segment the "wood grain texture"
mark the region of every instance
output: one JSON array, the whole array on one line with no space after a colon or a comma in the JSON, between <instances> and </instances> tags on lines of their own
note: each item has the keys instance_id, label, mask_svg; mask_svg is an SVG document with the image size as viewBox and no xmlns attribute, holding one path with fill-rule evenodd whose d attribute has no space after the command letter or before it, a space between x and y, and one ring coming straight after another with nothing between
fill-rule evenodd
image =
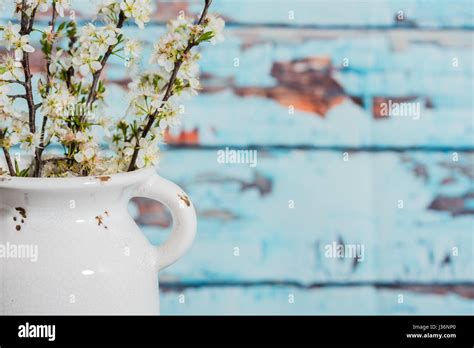
<instances>
[{"instance_id":1,"label":"wood grain texture","mask_svg":"<svg viewBox=\"0 0 474 348\"><path fill-rule=\"evenodd\" d=\"M216 151L181 150L166 152L161 165L160 174L178 182L187 192L197 208L199 223L197 239L191 251L178 263L163 273L164 279L175 281L294 281L306 284L322 281L337 282L365 281L442 283L473 282L473 221L472 198L465 194L472 192L472 172L464 170L473 167L473 154L462 154L458 162L453 162L451 153L363 153L351 153L345 162L343 153L319 151L259 151L257 166L218 163ZM363 244L365 248L365 259L360 263L353 258L327 258L325 246L334 243ZM465 210L465 214L457 214L445 209L432 209L433 202L443 196L456 197ZM154 243L162 242L166 235L150 224L143 230ZM165 217L160 225L169 226L170 219ZM142 209L141 221L146 221L147 211ZM239 256L235 256L235 247L239 248ZM404 208L398 207L401 199Z\"/></svg>"},{"instance_id":2,"label":"wood grain texture","mask_svg":"<svg viewBox=\"0 0 474 348\"><path fill-rule=\"evenodd\" d=\"M161 274L163 314L472 314L474 310L474 207L473 40L473 8L470 0L447 1L425 0L380 1L376 0L215 0L212 8L228 21L225 43L202 49L202 94L186 103L182 127L167 134L166 141L174 145L163 150L159 173L183 186L198 209L197 241L187 256ZM147 58L154 41L164 32L163 22L183 11L194 16L199 11L201 1L158 1L148 29L140 32L133 23L124 28L128 34L143 41ZM171 227L171 217L163 207L145 200L135 200L130 209L151 242L162 243ZM106 70L110 114L121 116L126 109L128 76L124 73L123 62L114 57ZM217 151L229 146L238 149L258 149L257 167L217 163ZM389 100L414 102L420 104L420 117L380 117L381 103ZM325 258L325 245L332 243L364 244L365 260ZM94 1L74 1L79 24L92 17ZM45 66L40 54L33 54L33 70L38 73ZM0 11L0 24L10 19L7 9ZM397 11L403 11L404 20L396 20ZM404 304L398 304L399 294L404 295ZM146 58L138 70L148 68ZM295 303L289 303L288 295L294 295ZM39 24L46 25L47 19L42 17ZM180 295L185 295L185 303L180 303Z\"/></svg>"},{"instance_id":3,"label":"wood grain texture","mask_svg":"<svg viewBox=\"0 0 474 348\"><path fill-rule=\"evenodd\" d=\"M454 28L472 28L473 9L469 0L446 1L428 0L412 0L390 1L368 0L271 0L220 0L214 2L212 10L221 14L233 25L253 25L307 27L315 28L322 27L349 27L382 28L393 27L426 29L431 28L449 29ZM151 17L153 22L161 22L177 15L181 10L190 15L197 15L202 8L202 0L154 0L154 10ZM79 20L94 18L99 0L74 0L75 15ZM2 2L4 8L0 15L1 19L8 19L12 3L6 1ZM47 14L39 13L39 17L47 18ZM396 18L400 15L399 11L403 11L403 18Z\"/></svg>"},{"instance_id":4,"label":"wood grain texture","mask_svg":"<svg viewBox=\"0 0 474 348\"><path fill-rule=\"evenodd\" d=\"M250 31L246 29L228 30L226 41L219 46L204 48L202 65L204 90L198 98L186 101L182 128L174 130L169 138L172 142L196 145L258 145L382 147L432 147L473 148L472 136L474 132L472 121L473 67L472 42L466 32L451 32L446 36L433 34L420 36L412 32L397 35L381 32L368 35L351 31L339 32L328 38L297 30L280 36L280 31L266 28ZM126 108L125 97L127 80L117 65L108 69L108 77L113 83L109 92L116 97L117 102L110 106L119 114ZM380 103L389 101L410 101L419 107L419 113L402 116L380 117L376 110ZM402 41L405 47L395 49ZM457 59L457 66L453 68L453 59ZM345 58L350 66L343 67ZM237 58L239 67L234 67Z\"/></svg>"},{"instance_id":5,"label":"wood grain texture","mask_svg":"<svg viewBox=\"0 0 474 348\"><path fill-rule=\"evenodd\" d=\"M407 314L426 314L439 315L448 313L468 315L473 313L473 302L453 295L441 296L430 294L409 293L395 290L379 290L369 287L345 288L325 288L310 290L304 290L283 286L268 287L242 288L243 287L190 289L182 292L161 292L161 309L163 314L170 315L187 315L191 314L222 315L284 314L289 315L361 315L390 314L394 315ZM403 303L398 303L399 295L403 295ZM293 303L288 302L292 295Z\"/></svg>"}]
</instances>

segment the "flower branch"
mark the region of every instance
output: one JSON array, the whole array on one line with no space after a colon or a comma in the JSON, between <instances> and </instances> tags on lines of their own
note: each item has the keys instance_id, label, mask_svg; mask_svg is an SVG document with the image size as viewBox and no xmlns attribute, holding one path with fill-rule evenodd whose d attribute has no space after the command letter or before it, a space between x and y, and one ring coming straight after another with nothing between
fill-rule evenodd
<instances>
[{"instance_id":1,"label":"flower branch","mask_svg":"<svg viewBox=\"0 0 474 348\"><path fill-rule=\"evenodd\" d=\"M193 47L198 46L200 42L193 36L191 36L186 47L174 64L173 70L168 82L165 93L160 106L151 114L147 115L148 120L142 132L137 138L128 170L128 171L132 171L136 169L136 163L139 151L140 151L140 143L141 139L145 139L153 126L161 109L163 109L165 104L173 94L173 87L180 69L184 61ZM205 0L204 8L200 17L196 25L198 26L202 25L204 20L207 16L208 10L213 0Z\"/></svg>"},{"instance_id":2,"label":"flower branch","mask_svg":"<svg viewBox=\"0 0 474 348\"><path fill-rule=\"evenodd\" d=\"M45 38L45 42L44 46L51 49L49 54L46 54L46 81L45 94L47 95L50 93L52 80L53 77L51 72L51 53L53 50L54 43L55 39L55 34L56 12L57 14L56 6L56 2L57 1L53 0L52 5L52 11L51 20L49 23L50 29L49 36L47 32L43 32L43 37ZM39 146L35 150L35 155L36 159L34 169L34 176L37 177L41 176L42 166L42 155L45 149L45 136L46 128L48 121L48 116L46 113L43 117L40 134ZM35 110L39 109L43 105L40 103L35 106ZM45 49L46 53L48 51Z\"/></svg>"},{"instance_id":3,"label":"flower branch","mask_svg":"<svg viewBox=\"0 0 474 348\"><path fill-rule=\"evenodd\" d=\"M21 64L23 68L25 81L24 82L27 104L28 104L29 122L29 128L31 133L35 133L35 104L33 99L32 78L29 57L29 52L35 51L28 44L29 35L32 30L36 8L32 9L31 15L28 15L26 11L26 0L23 0L21 6L21 28L19 32L21 38L18 45L20 44L15 54L21 56Z\"/></svg>"},{"instance_id":4,"label":"flower branch","mask_svg":"<svg viewBox=\"0 0 474 348\"><path fill-rule=\"evenodd\" d=\"M126 21L132 18L141 30L149 20L152 12L152 0L131 0L103 1L98 10L98 17L103 23L87 23L79 28L73 17L57 25L57 19L64 16L64 10L70 7L70 0L14 0L16 7L15 12L20 13L20 25L10 23L0 28L0 33L9 54L0 57L0 119L1 145L11 175L31 175L36 177L101 175L128 171L156 164L162 132L168 127L179 124L180 113L176 101L185 94L195 95L199 89L198 62L200 55L194 48L204 41L214 43L222 38L223 20L207 13L212 0L205 0L203 10L196 22L182 14L168 23L168 32L155 42L148 70L139 72L136 63L141 61L141 41L127 37L122 29ZM106 85L102 79L103 72L112 55L125 61L126 70L132 80L130 88L131 101L127 114L122 118L116 120L107 116L105 107ZM40 42L46 63L45 79L38 78L38 85L33 87L29 56L35 49L29 44L32 31L41 36ZM33 155L34 160L27 169L17 170L18 164L12 160L9 152L15 145L20 145L22 151ZM52 13L48 28L35 29L33 24L36 12L46 12L52 6ZM46 150L47 146L55 142L63 146L63 155L49 154ZM10 84L18 84L25 88L25 93L11 93ZM13 102L18 99L26 100L27 110L19 110L22 104ZM37 112L41 112L42 120L38 130L35 123ZM41 101L35 102L33 95L39 95ZM63 39L58 45L58 37ZM7 173L0 170L0 175Z\"/></svg>"},{"instance_id":5,"label":"flower branch","mask_svg":"<svg viewBox=\"0 0 474 348\"><path fill-rule=\"evenodd\" d=\"M27 97L28 96L21 94L17 95L9 95L7 96L13 100L18 99L18 98L25 99L26 101Z\"/></svg>"},{"instance_id":6,"label":"flower branch","mask_svg":"<svg viewBox=\"0 0 474 348\"><path fill-rule=\"evenodd\" d=\"M25 82L18 80L8 80L0 79L0 83L15 84L19 84L23 86L26 86Z\"/></svg>"},{"instance_id":7,"label":"flower branch","mask_svg":"<svg viewBox=\"0 0 474 348\"><path fill-rule=\"evenodd\" d=\"M96 90L99 79L102 72L104 68L106 63L113 51L116 47L118 43L114 44L115 45L110 45L100 62L101 68L96 71L93 75L93 80L87 100L86 104L89 105L95 100L96 96ZM126 17L123 11L120 11L116 28L120 29L123 27Z\"/></svg>"}]
</instances>

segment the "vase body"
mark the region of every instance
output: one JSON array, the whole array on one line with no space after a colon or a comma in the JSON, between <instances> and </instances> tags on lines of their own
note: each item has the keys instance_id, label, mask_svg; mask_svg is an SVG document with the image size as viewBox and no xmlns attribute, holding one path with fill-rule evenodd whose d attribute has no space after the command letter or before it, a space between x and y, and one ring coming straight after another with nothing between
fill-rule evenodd
<instances>
[{"instance_id":1,"label":"vase body","mask_svg":"<svg viewBox=\"0 0 474 348\"><path fill-rule=\"evenodd\" d=\"M184 213L180 200L183 194L180 188L155 174L154 168L134 172L103 177L91 177L70 179L0 178L0 290L0 314L141 314L148 315L159 314L158 271L180 257L192 243L196 226L194 209L189 201ZM128 203L133 196L142 196L160 200L172 210L175 226L168 245L158 247L151 245L129 214Z\"/></svg>"}]
</instances>

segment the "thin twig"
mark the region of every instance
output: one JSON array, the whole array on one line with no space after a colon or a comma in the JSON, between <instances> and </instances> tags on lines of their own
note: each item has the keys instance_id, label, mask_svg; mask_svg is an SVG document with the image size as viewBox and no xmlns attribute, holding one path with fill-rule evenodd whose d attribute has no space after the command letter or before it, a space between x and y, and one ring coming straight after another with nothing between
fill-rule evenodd
<instances>
[{"instance_id":1,"label":"thin twig","mask_svg":"<svg viewBox=\"0 0 474 348\"><path fill-rule=\"evenodd\" d=\"M51 77L52 77L50 71L51 60L51 56L49 54L46 58L46 77L47 81L46 90L46 95L49 94L50 89ZM54 43L55 30L56 12L56 3L57 2L53 1L52 6L52 17L50 22L49 23L52 29L51 30L51 34L53 39L52 46Z\"/></svg>"},{"instance_id":2,"label":"thin twig","mask_svg":"<svg viewBox=\"0 0 474 348\"><path fill-rule=\"evenodd\" d=\"M36 112L38 108L35 103L34 100L32 84L32 77L30 65L29 54L28 52L23 52L23 58L21 62L23 68L25 79L24 84L26 99L28 105L29 121L29 127L30 133L35 134L36 130ZM33 31L34 18L36 13L37 7L34 8L30 16L27 15L25 10L26 8L26 0L22 0L22 5L21 20L21 24L20 35L28 35ZM38 152L35 148L35 168L39 167L41 159L38 155Z\"/></svg>"},{"instance_id":3,"label":"thin twig","mask_svg":"<svg viewBox=\"0 0 474 348\"><path fill-rule=\"evenodd\" d=\"M46 126L48 121L48 115L43 115L40 137L40 142L39 146L35 150L35 156L39 160L35 161L34 174L35 177L40 177L42 169L42 155L45 149L44 139L45 139ZM47 82L45 94L48 95L51 89L51 79L52 77L50 72L51 58L49 54L46 58L46 76ZM50 44L53 48L54 42L55 31L56 11L56 1L53 1L52 6L52 14L51 21L48 23L51 27L51 34L54 41ZM43 103L35 104L35 109L39 109Z\"/></svg>"},{"instance_id":4,"label":"thin twig","mask_svg":"<svg viewBox=\"0 0 474 348\"><path fill-rule=\"evenodd\" d=\"M25 99L26 101L27 97L28 96L21 94L17 95L8 95L8 97L14 100L20 98Z\"/></svg>"},{"instance_id":5,"label":"thin twig","mask_svg":"<svg viewBox=\"0 0 474 348\"><path fill-rule=\"evenodd\" d=\"M29 112L29 127L31 133L35 133L35 112L33 96L32 89L32 77L30 68L29 57L29 53L24 51L24 55L22 60L22 64L25 76L25 83L26 99L28 104Z\"/></svg>"},{"instance_id":6,"label":"thin twig","mask_svg":"<svg viewBox=\"0 0 474 348\"><path fill-rule=\"evenodd\" d=\"M141 139L145 138L151 129L159 113L159 110L163 108L165 104L168 100L173 94L172 89L178 73L185 58L188 54L192 48L198 45L193 38L188 41L187 46L178 60L175 62L171 77L168 82L166 90L160 108L156 109L154 113L148 116L148 120L144 129L142 133L137 136L133 154L128 170L129 172L135 170L135 165L138 155L139 149L140 151L139 143ZM207 15L208 10L213 0L206 0L204 8L197 25L201 25L203 21Z\"/></svg>"},{"instance_id":7,"label":"thin twig","mask_svg":"<svg viewBox=\"0 0 474 348\"><path fill-rule=\"evenodd\" d=\"M35 14L36 13L37 7L35 7L32 12L28 26L28 33L31 33L32 29L33 31L33 26Z\"/></svg>"},{"instance_id":8,"label":"thin twig","mask_svg":"<svg viewBox=\"0 0 474 348\"><path fill-rule=\"evenodd\" d=\"M100 76L104 68L107 61L115 48L117 44L110 46L102 58L101 62L101 68L93 73L93 78L92 83L87 99L86 105L89 106L94 102L97 94L96 91L97 85L99 81ZM120 11L118 21L116 27L119 29L123 27L126 17L123 11Z\"/></svg>"},{"instance_id":9,"label":"thin twig","mask_svg":"<svg viewBox=\"0 0 474 348\"><path fill-rule=\"evenodd\" d=\"M32 77L31 72L28 52L23 52L23 58L21 62L24 71L25 79L25 86L26 99L28 104L29 114L29 128L31 133L35 133L35 104L33 99L32 80L31 82ZM25 11L26 5L26 0L22 0L21 26L20 35L29 35L32 29L36 7L32 12L31 17L27 15Z\"/></svg>"},{"instance_id":10,"label":"thin twig","mask_svg":"<svg viewBox=\"0 0 474 348\"><path fill-rule=\"evenodd\" d=\"M66 72L67 73L65 81L69 91L74 94L74 91L71 80L75 73L75 71L72 65L69 68ZM75 35L68 36L70 39L68 46L68 53L71 57L72 55L72 51L78 39L77 36L77 31ZM75 27L75 22L69 22L72 23ZM77 27L74 28L77 30Z\"/></svg>"},{"instance_id":11,"label":"thin twig","mask_svg":"<svg viewBox=\"0 0 474 348\"><path fill-rule=\"evenodd\" d=\"M19 84L23 86L26 86L25 82L18 80L0 80L1 84L2 83Z\"/></svg>"}]
</instances>

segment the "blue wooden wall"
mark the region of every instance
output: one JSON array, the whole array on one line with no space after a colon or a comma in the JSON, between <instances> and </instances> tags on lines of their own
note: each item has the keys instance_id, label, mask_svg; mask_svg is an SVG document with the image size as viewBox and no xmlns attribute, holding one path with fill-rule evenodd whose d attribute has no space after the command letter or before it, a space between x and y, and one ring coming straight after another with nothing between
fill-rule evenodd
<instances>
[{"instance_id":1,"label":"blue wooden wall","mask_svg":"<svg viewBox=\"0 0 474 348\"><path fill-rule=\"evenodd\" d=\"M204 47L202 66L204 90L199 96L187 102L182 127L169 133L170 146L163 148L159 173L183 186L198 209L198 235L191 252L160 275L162 314L473 314L474 305L474 249L473 42L473 7L471 1L297 0L215 0L212 8L227 19L226 41L215 47ZM151 241L158 244L166 238L170 222L169 214L159 205L138 199L131 209ZM182 10L197 14L201 2L191 1L157 1L157 10L147 30L140 31L131 26L125 29L149 44L164 30L162 23ZM118 61L107 70L111 111L120 115L125 108L126 80ZM227 148L258 150L258 166L219 164L216 151ZM365 261L325 258L324 246L333 242L365 245ZM380 117L380 103L389 100L409 100L420 105L419 117ZM80 18L89 18L91 11L86 1L74 1Z\"/></svg>"}]
</instances>

